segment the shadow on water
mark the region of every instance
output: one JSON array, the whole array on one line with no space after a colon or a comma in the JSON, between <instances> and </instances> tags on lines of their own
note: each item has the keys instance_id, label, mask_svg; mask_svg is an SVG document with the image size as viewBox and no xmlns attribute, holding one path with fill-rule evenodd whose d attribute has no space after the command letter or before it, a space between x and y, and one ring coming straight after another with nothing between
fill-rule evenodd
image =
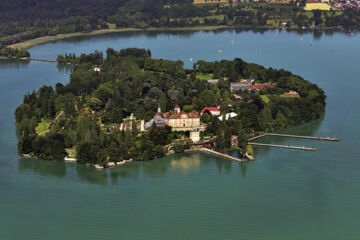
<instances>
[{"instance_id":1,"label":"shadow on water","mask_svg":"<svg viewBox=\"0 0 360 240\"><path fill-rule=\"evenodd\" d=\"M134 163L130 164L126 164L109 170L110 176L111 181L113 185L116 185L117 184L119 180L124 179L134 179L134 180L138 179L141 174L141 165L139 164Z\"/></svg>"},{"instance_id":2,"label":"shadow on water","mask_svg":"<svg viewBox=\"0 0 360 240\"><path fill-rule=\"evenodd\" d=\"M0 59L0 69L5 70L10 68L14 68L19 69L27 67L28 64L29 66L30 60L12 59L8 58L10 59Z\"/></svg>"},{"instance_id":3,"label":"shadow on water","mask_svg":"<svg viewBox=\"0 0 360 240\"><path fill-rule=\"evenodd\" d=\"M108 172L105 170L99 170L92 167L88 167L84 165L80 164L76 164L76 171L78 175L81 179L93 184L104 185L104 186L108 184Z\"/></svg>"},{"instance_id":4,"label":"shadow on water","mask_svg":"<svg viewBox=\"0 0 360 240\"><path fill-rule=\"evenodd\" d=\"M74 65L70 64L57 64L57 70L58 68L59 72L72 73L74 71L75 67Z\"/></svg>"},{"instance_id":5,"label":"shadow on water","mask_svg":"<svg viewBox=\"0 0 360 240\"><path fill-rule=\"evenodd\" d=\"M120 184L121 180L136 180L144 176L151 178L162 178L166 176L168 171L173 171L179 174L184 175L191 174L207 167L216 166L218 174L224 174L229 175L233 169L233 164L237 164L241 170L241 174L245 179L247 167L251 164L248 162L239 163L228 159L200 152L187 152L189 153L175 154L163 158L145 162L134 162L119 166L115 168L102 170L97 169L80 164L70 164L60 161L51 161L34 158L22 158L18 159L18 168L20 173L32 172L38 175L59 178L64 178L67 174L72 175L74 172L78 178L92 184L107 186L111 182L112 185Z\"/></svg>"},{"instance_id":6,"label":"shadow on water","mask_svg":"<svg viewBox=\"0 0 360 240\"><path fill-rule=\"evenodd\" d=\"M20 173L28 172L32 172L42 176L49 176L53 177L62 178L66 176L66 166L65 162L59 161L52 161L44 160L33 158L21 158L19 159L18 160L18 168Z\"/></svg>"}]
</instances>

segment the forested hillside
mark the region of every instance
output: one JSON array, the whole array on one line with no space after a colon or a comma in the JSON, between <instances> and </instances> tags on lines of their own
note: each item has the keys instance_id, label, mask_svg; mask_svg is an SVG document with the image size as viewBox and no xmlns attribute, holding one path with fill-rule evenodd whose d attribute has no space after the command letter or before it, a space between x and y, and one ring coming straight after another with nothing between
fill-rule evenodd
<instances>
[{"instance_id":1,"label":"forested hillside","mask_svg":"<svg viewBox=\"0 0 360 240\"><path fill-rule=\"evenodd\" d=\"M54 36L60 34L80 32L89 32L101 29L130 27L144 29L151 27L161 28L172 27L217 26L227 26L261 28L276 28L283 27L296 29L309 28L343 28L360 27L360 15L359 11L348 9L342 12L336 11L304 11L303 6L303 1L299 1L299 7L296 1L289 4L271 4L260 2L256 3L218 4L194 5L191 0L68 0L13 0L11 1L3 1L0 5L0 44L7 45L43 36ZM285 27L282 22L286 22Z\"/></svg>"}]
</instances>

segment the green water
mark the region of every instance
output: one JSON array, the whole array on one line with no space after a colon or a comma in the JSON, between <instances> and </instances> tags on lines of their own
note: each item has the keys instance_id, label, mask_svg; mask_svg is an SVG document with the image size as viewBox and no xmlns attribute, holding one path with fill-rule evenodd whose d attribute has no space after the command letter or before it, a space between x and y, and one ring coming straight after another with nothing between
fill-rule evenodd
<instances>
[{"instance_id":1,"label":"green water","mask_svg":"<svg viewBox=\"0 0 360 240\"><path fill-rule=\"evenodd\" d=\"M319 85L328 94L326 114L323 118L305 125L288 129L283 132L319 136L336 136L342 138L340 143L267 137L260 142L266 142L317 147L318 152L306 152L282 149L255 148L256 162L239 163L202 153L181 154L143 163L131 163L112 170L98 171L77 164L30 159L20 159L16 152L17 137L14 122L14 110L22 101L24 94L45 84L67 83L69 74L65 69L57 68L55 64L38 62L25 63L12 60L0 60L0 240L27 239L41 240L54 239L222 239L300 239L360 239L360 173L360 132L359 89L360 35L350 35L339 32L322 34L269 31L262 33L252 32L219 31L215 32L187 32L125 33L66 40L37 46L30 50L33 57L56 58L58 53L71 52L90 52L96 49L135 47L150 48L156 58L182 59L189 68L192 64L189 58L210 60L239 57L247 61L278 68L288 69Z\"/></svg>"}]
</instances>

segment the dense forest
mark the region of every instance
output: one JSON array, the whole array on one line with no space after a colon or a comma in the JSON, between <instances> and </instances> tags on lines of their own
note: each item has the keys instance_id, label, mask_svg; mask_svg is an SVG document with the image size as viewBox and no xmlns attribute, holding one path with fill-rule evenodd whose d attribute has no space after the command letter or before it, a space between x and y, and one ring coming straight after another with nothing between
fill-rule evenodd
<instances>
[{"instance_id":1,"label":"dense forest","mask_svg":"<svg viewBox=\"0 0 360 240\"><path fill-rule=\"evenodd\" d=\"M81 32L88 32L101 29L132 27L144 29L151 27L163 28L170 27L213 26L221 25L226 26L272 28L284 27L282 22L287 21L286 28L336 28L340 27L349 28L360 26L360 14L358 10L347 9L343 12L335 11L304 11L303 6L303 1L299 1L299 7L296 1L289 4L250 3L199 5L195 5L189 0L182 1L177 0L77 0L16 0L3 2L0 6L0 44L7 45L42 36L53 36L59 34Z\"/></svg>"},{"instance_id":2,"label":"dense forest","mask_svg":"<svg viewBox=\"0 0 360 240\"><path fill-rule=\"evenodd\" d=\"M70 81L66 86L59 83L54 87L46 86L24 96L24 101L16 110L15 115L19 136L18 150L21 154L30 154L44 159L63 160L69 149L76 149L77 160L82 163L104 164L130 158L142 161L164 156L167 150L164 146L173 143L174 152L181 152L188 147L189 142L178 140L186 137L188 133L172 132L170 126L158 127L154 125L149 131L141 132L136 128L124 131L111 127L121 123L132 114L138 119L150 120L155 114L159 105L164 113L178 105L187 112L194 110L199 111L205 107L214 107L220 104L221 115L234 111L238 116L222 121L205 112L200 119L207 126L202 135L216 139L216 148L221 151L225 151L231 147L231 136L238 136L240 152L245 153L249 134L280 129L307 122L320 117L325 109L325 94L321 89L300 77L282 69L278 70L249 63L237 58L232 61L225 60L213 62L197 61L192 69L184 69L182 61L174 61L152 58L150 50L131 48L118 51L108 48L105 58L103 53L97 51L91 54L78 56L69 54L59 56L58 60L64 63L70 62L75 64L75 70L71 73ZM259 90L239 90L234 92L230 91L230 83L252 78L255 85L271 83L273 87ZM202 77L206 75L220 79L217 84L211 84ZM297 91L298 97L286 97L286 92ZM238 101L235 95L241 96L242 100ZM112 130L105 129L101 126L108 126Z\"/></svg>"}]
</instances>

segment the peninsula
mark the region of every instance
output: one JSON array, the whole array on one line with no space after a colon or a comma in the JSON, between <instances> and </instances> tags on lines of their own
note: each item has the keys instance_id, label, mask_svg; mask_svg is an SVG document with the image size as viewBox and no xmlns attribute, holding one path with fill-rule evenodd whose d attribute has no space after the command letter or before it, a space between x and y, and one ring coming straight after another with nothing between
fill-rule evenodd
<instances>
[{"instance_id":1,"label":"peninsula","mask_svg":"<svg viewBox=\"0 0 360 240\"><path fill-rule=\"evenodd\" d=\"M106 166L127 160L144 161L162 157L166 154L183 151L200 145L221 152L234 148L244 157L252 152L252 148L248 144L248 136L263 132L268 132L304 123L320 117L325 111L325 94L319 87L286 70L267 69L259 65L245 62L238 58L231 61L225 60L213 62L199 61L194 64L192 69L185 69L182 61L174 61L152 58L150 50L133 48L118 51L108 48L105 59L102 52L96 52L79 56L72 54L58 55L58 64L73 63L75 68L67 85L56 84L55 89L51 86L45 86L24 96L24 101L16 110L15 115L19 136L18 149L20 153L51 160L62 160L76 157L79 163Z\"/></svg>"}]
</instances>

